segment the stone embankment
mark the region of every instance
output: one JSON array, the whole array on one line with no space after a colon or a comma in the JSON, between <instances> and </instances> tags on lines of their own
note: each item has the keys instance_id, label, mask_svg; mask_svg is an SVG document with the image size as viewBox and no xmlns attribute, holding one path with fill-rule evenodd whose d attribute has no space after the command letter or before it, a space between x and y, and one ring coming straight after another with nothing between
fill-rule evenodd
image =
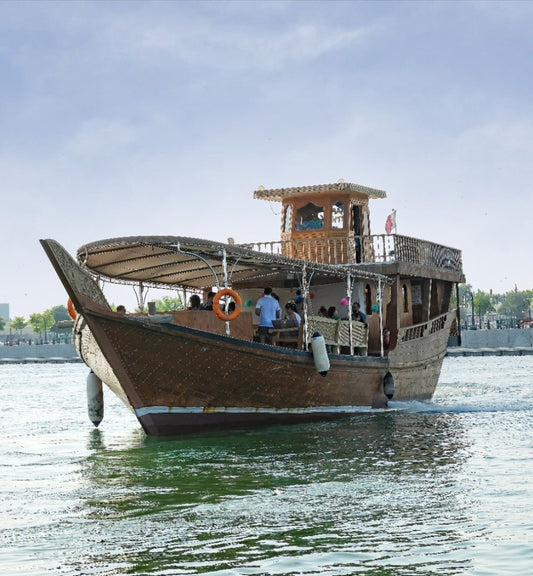
<instances>
[{"instance_id":1,"label":"stone embankment","mask_svg":"<svg viewBox=\"0 0 533 576\"><path fill-rule=\"evenodd\" d=\"M461 336L461 346L457 346L457 338L450 338L448 353L449 356L463 356L512 355L533 355L533 329L495 329L491 330L470 330L462 331Z\"/></svg>"},{"instance_id":2,"label":"stone embankment","mask_svg":"<svg viewBox=\"0 0 533 576\"><path fill-rule=\"evenodd\" d=\"M56 344L28 345L20 344L22 345L4 346L0 346L0 364L35 363L41 363L45 362L52 363L69 363L82 362L72 344Z\"/></svg>"}]
</instances>

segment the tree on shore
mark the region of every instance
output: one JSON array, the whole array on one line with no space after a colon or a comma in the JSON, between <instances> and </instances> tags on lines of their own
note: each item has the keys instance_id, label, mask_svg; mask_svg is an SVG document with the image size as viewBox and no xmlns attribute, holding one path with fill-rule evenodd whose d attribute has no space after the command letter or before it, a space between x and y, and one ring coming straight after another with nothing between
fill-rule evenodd
<instances>
[{"instance_id":1,"label":"tree on shore","mask_svg":"<svg viewBox=\"0 0 533 576\"><path fill-rule=\"evenodd\" d=\"M155 300L156 310L158 312L164 312L179 311L184 309L183 305L182 300L179 296L175 297L165 296L160 299ZM146 306L145 309L136 308L134 312L139 313L146 312ZM114 304L111 308L115 309Z\"/></svg>"},{"instance_id":2,"label":"tree on shore","mask_svg":"<svg viewBox=\"0 0 533 576\"><path fill-rule=\"evenodd\" d=\"M162 312L179 311L183 309L182 301L180 297L176 297L164 296L164 297L155 301L156 307L156 312Z\"/></svg>"},{"instance_id":3,"label":"tree on shore","mask_svg":"<svg viewBox=\"0 0 533 576\"><path fill-rule=\"evenodd\" d=\"M48 310L42 313L37 313L31 314L29 320L29 324L32 328L34 333L42 334L42 332L48 332L53 331L56 322L53 314L52 310Z\"/></svg>"},{"instance_id":4,"label":"tree on shore","mask_svg":"<svg viewBox=\"0 0 533 576\"><path fill-rule=\"evenodd\" d=\"M43 323L42 314L38 313L32 313L29 318L29 323L31 326L34 333L38 333L42 331L43 325Z\"/></svg>"},{"instance_id":5,"label":"tree on shore","mask_svg":"<svg viewBox=\"0 0 533 576\"><path fill-rule=\"evenodd\" d=\"M518 319L531 316L531 309L533 302L533 290L528 290L522 291L514 290L503 294L489 293L479 290L475 292L470 284L461 284L459 287L459 305L464 308L463 314L472 309L472 304L471 295L473 296L475 313L482 317L490 312L496 312L500 315ZM455 308L457 304L457 300L454 292L451 298L451 307Z\"/></svg>"},{"instance_id":6,"label":"tree on shore","mask_svg":"<svg viewBox=\"0 0 533 576\"><path fill-rule=\"evenodd\" d=\"M59 305L52 307L49 311L52 316L53 320L53 325L50 331L56 332L60 331L56 324L60 321L69 320L71 319L68 313L67 308L63 305Z\"/></svg>"},{"instance_id":7,"label":"tree on shore","mask_svg":"<svg viewBox=\"0 0 533 576\"><path fill-rule=\"evenodd\" d=\"M28 324L28 322L22 316L18 316L13 319L10 324L11 328L15 330L21 335L23 330Z\"/></svg>"},{"instance_id":8,"label":"tree on shore","mask_svg":"<svg viewBox=\"0 0 533 576\"><path fill-rule=\"evenodd\" d=\"M4 317L0 316L0 330L1 332L4 328L6 324L6 321L2 318Z\"/></svg>"},{"instance_id":9,"label":"tree on shore","mask_svg":"<svg viewBox=\"0 0 533 576\"><path fill-rule=\"evenodd\" d=\"M481 320L486 313L489 312L496 311L492 303L490 294L480 291L478 291L474 296L474 300L475 308L479 315L481 324Z\"/></svg>"},{"instance_id":10,"label":"tree on shore","mask_svg":"<svg viewBox=\"0 0 533 576\"><path fill-rule=\"evenodd\" d=\"M498 311L500 314L519 319L530 316L531 312L531 305L533 301L533 290L523 291L516 291L507 292Z\"/></svg>"}]
</instances>

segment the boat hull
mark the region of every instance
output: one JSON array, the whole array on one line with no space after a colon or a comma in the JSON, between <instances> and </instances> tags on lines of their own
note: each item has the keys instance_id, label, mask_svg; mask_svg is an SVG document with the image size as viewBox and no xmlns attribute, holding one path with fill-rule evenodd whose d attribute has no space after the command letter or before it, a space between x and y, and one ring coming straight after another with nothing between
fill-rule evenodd
<instances>
[{"instance_id":1,"label":"boat hull","mask_svg":"<svg viewBox=\"0 0 533 576\"><path fill-rule=\"evenodd\" d=\"M449 336L451 327L456 317L456 311L454 310L415 326L400 329L397 347L389 352L390 369L394 376L395 384L395 390L394 399L399 401L420 400L431 400L437 386L443 361L446 355Z\"/></svg>"},{"instance_id":2,"label":"boat hull","mask_svg":"<svg viewBox=\"0 0 533 576\"><path fill-rule=\"evenodd\" d=\"M137 419L147 434L158 436L171 436L206 430L212 430L229 428L233 429L273 425L291 425L301 423L335 420L367 412L370 410L360 406L359 410L352 408L336 411L325 408L316 412L299 412L289 411L285 413L278 411L264 412L251 410L242 412L222 411L213 412L207 411L202 411L195 413L177 413L173 411L155 412L148 414L138 414Z\"/></svg>"},{"instance_id":3,"label":"boat hull","mask_svg":"<svg viewBox=\"0 0 533 576\"><path fill-rule=\"evenodd\" d=\"M239 340L171 324L161 325L94 311L85 310L81 329L77 330L77 346L84 361L106 383L111 379L111 387L124 400L134 412L148 434L172 434L201 428L310 421L338 418L371 410L372 405L384 405L383 378L390 364L386 358L332 356L330 370L324 378L316 371L311 353Z\"/></svg>"}]
</instances>

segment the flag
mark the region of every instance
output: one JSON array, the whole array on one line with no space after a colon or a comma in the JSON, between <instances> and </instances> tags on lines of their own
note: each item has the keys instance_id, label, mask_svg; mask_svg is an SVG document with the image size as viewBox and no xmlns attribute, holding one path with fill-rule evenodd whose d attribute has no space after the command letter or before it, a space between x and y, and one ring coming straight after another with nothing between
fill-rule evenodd
<instances>
[{"instance_id":1,"label":"flag","mask_svg":"<svg viewBox=\"0 0 533 576\"><path fill-rule=\"evenodd\" d=\"M391 214L389 214L386 220L385 226L386 234L390 234L394 228L395 233L396 231L396 212L393 208Z\"/></svg>"}]
</instances>

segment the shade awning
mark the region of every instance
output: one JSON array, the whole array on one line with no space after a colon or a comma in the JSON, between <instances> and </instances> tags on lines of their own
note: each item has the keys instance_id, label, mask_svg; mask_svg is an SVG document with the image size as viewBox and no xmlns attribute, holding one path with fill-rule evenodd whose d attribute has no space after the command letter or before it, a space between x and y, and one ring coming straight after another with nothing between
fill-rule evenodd
<instances>
[{"instance_id":1,"label":"shade awning","mask_svg":"<svg viewBox=\"0 0 533 576\"><path fill-rule=\"evenodd\" d=\"M180 287L199 289L224 283L224 269L228 270L228 283L237 288L241 285L282 285L287 279L303 272L313 275L313 284L331 283L346 277L349 272L353 279L361 278L370 281L391 282L387 277L369 272L355 265L327 265L265 253L238 246L194 238L171 236L137 236L102 240L81 246L77 252L77 260L86 270L110 282L140 284L161 288Z\"/></svg>"}]
</instances>

